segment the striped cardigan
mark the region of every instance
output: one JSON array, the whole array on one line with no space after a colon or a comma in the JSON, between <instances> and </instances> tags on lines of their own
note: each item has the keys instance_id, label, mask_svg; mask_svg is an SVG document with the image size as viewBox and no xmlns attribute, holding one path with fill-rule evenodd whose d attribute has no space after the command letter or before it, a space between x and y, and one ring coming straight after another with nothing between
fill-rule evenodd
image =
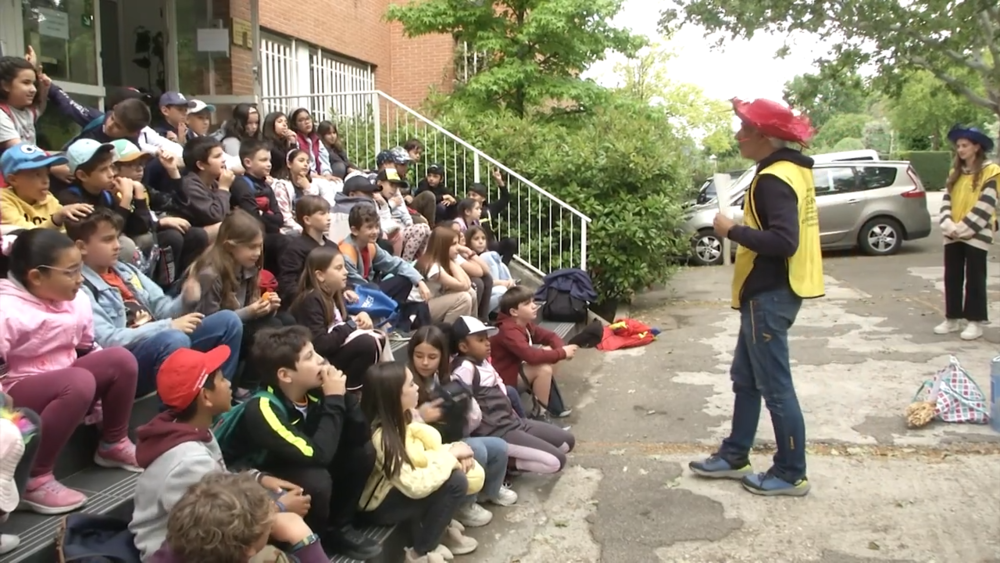
<instances>
[{"instance_id":1,"label":"striped cardigan","mask_svg":"<svg viewBox=\"0 0 1000 563\"><path fill-rule=\"evenodd\" d=\"M944 244L963 243L988 251L994 239L994 226L993 222L996 216L998 196L998 177L995 173L998 167L993 164L987 164L983 171L986 182L983 186L978 198L970 209L960 221L953 221L952 197L951 193L945 193L941 209L940 224L945 235ZM972 174L963 174L952 190L971 190Z\"/></svg>"}]
</instances>

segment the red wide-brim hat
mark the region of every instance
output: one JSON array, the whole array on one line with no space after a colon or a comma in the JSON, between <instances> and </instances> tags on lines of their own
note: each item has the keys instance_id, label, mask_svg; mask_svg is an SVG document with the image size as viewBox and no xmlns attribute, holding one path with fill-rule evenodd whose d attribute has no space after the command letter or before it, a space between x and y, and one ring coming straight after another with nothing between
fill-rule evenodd
<instances>
[{"instance_id":1,"label":"red wide-brim hat","mask_svg":"<svg viewBox=\"0 0 1000 563\"><path fill-rule=\"evenodd\" d=\"M790 108L780 103L765 99L758 99L748 102L733 97L732 102L734 111L741 121L752 126L766 136L807 146L809 141L815 134L815 130L806 116L795 115Z\"/></svg>"}]
</instances>

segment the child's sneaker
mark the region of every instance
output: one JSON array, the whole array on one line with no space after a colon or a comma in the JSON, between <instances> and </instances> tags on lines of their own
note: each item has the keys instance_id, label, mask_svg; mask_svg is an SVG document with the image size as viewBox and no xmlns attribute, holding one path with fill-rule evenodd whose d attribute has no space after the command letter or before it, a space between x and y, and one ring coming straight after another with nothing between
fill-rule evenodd
<instances>
[{"instance_id":1,"label":"child's sneaker","mask_svg":"<svg viewBox=\"0 0 1000 563\"><path fill-rule=\"evenodd\" d=\"M933 331L936 334L942 335L960 331L962 327L959 319L946 319L934 328Z\"/></svg>"},{"instance_id":2,"label":"child's sneaker","mask_svg":"<svg viewBox=\"0 0 1000 563\"><path fill-rule=\"evenodd\" d=\"M983 330L979 322L969 321L964 330L960 334L960 338L963 340L974 340L983 336Z\"/></svg>"},{"instance_id":3,"label":"child's sneaker","mask_svg":"<svg viewBox=\"0 0 1000 563\"><path fill-rule=\"evenodd\" d=\"M717 455L714 454L703 460L690 462L689 467L692 472L700 477L713 478L740 479L752 472L751 464L747 463L744 467L733 467L726 461Z\"/></svg>"},{"instance_id":4,"label":"child's sneaker","mask_svg":"<svg viewBox=\"0 0 1000 563\"><path fill-rule=\"evenodd\" d=\"M448 525L447 527L451 528L455 528L459 530L460 532L464 532L465 530L465 526L458 521L454 519L452 519Z\"/></svg>"},{"instance_id":5,"label":"child's sneaker","mask_svg":"<svg viewBox=\"0 0 1000 563\"><path fill-rule=\"evenodd\" d=\"M114 444L109 444L101 443L94 455L94 463L102 467L109 468L118 468L133 472L140 473L143 471L137 464L135 453L135 446L127 437Z\"/></svg>"},{"instance_id":6,"label":"child's sneaker","mask_svg":"<svg viewBox=\"0 0 1000 563\"><path fill-rule=\"evenodd\" d=\"M439 544L438 547L433 550L433 554L434 553L442 557L446 561L450 561L454 560L454 554L443 544Z\"/></svg>"},{"instance_id":7,"label":"child's sneaker","mask_svg":"<svg viewBox=\"0 0 1000 563\"><path fill-rule=\"evenodd\" d=\"M405 563L445 563L446 560L439 554L435 552L431 552L427 554L420 556L411 548L405 548Z\"/></svg>"},{"instance_id":8,"label":"child's sneaker","mask_svg":"<svg viewBox=\"0 0 1000 563\"><path fill-rule=\"evenodd\" d=\"M516 492L507 486L502 486L496 498L486 499L490 502L499 506L507 507L515 504L518 500L518 496Z\"/></svg>"},{"instance_id":9,"label":"child's sneaker","mask_svg":"<svg viewBox=\"0 0 1000 563\"><path fill-rule=\"evenodd\" d=\"M461 532L454 528L447 528L441 543L454 555L462 555L470 553L476 550L478 546L478 541L471 537L466 536Z\"/></svg>"},{"instance_id":10,"label":"child's sneaker","mask_svg":"<svg viewBox=\"0 0 1000 563\"><path fill-rule=\"evenodd\" d=\"M87 497L81 492L68 488L55 479L53 474L50 473L42 476L30 479L26 485L24 493L21 497L21 502L31 510L37 513L45 515L56 515L70 512L79 508L86 503Z\"/></svg>"},{"instance_id":11,"label":"child's sneaker","mask_svg":"<svg viewBox=\"0 0 1000 563\"><path fill-rule=\"evenodd\" d=\"M455 513L455 519L466 527L476 528L489 524L493 517L492 513L487 510L475 502L471 502L463 505L458 508Z\"/></svg>"},{"instance_id":12,"label":"child's sneaker","mask_svg":"<svg viewBox=\"0 0 1000 563\"><path fill-rule=\"evenodd\" d=\"M9 534L0 534L0 555L6 554L11 552L19 546L20 541L18 536Z\"/></svg>"}]
</instances>

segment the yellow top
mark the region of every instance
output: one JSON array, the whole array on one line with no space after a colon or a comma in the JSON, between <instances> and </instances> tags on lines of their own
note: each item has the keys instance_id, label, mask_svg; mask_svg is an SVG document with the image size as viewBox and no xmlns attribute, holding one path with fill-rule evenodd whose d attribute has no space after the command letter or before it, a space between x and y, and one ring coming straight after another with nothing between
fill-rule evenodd
<instances>
[{"instance_id":1,"label":"yellow top","mask_svg":"<svg viewBox=\"0 0 1000 563\"><path fill-rule=\"evenodd\" d=\"M788 260L789 283L793 293L802 298L814 298L824 295L824 286L819 224L812 170L787 161L778 161L757 173L744 199L744 225L760 231L761 227L755 207L754 198L757 182L761 175L768 174L778 177L792 187L797 197L798 204L799 242L796 252ZM743 287L753 268L757 254L741 244L737 250L732 287L731 305L735 310L740 308Z\"/></svg>"},{"instance_id":2,"label":"yellow top","mask_svg":"<svg viewBox=\"0 0 1000 563\"><path fill-rule=\"evenodd\" d=\"M974 173L964 173L960 175L949 194L951 205L951 217L953 222L957 223L963 220L972 210L979 200L984 186L991 180L996 180L1000 185L1000 165L988 162L979 175L978 185L973 186Z\"/></svg>"},{"instance_id":3,"label":"yellow top","mask_svg":"<svg viewBox=\"0 0 1000 563\"><path fill-rule=\"evenodd\" d=\"M430 426L419 422L411 422L406 429L405 449L411 463L402 463L397 476L391 479L386 479L383 470L385 458L382 442L382 428L376 429L371 438L376 451L376 461L374 469L369 477L359 503L359 508L363 511L373 511L381 504L391 489L395 488L410 499L421 499L427 497L443 485L458 466L458 460L449 452L449 445L443 444L441 437L437 430ZM478 493L483 487L485 479L485 470L474 461L474 467L466 473L468 484L468 494Z\"/></svg>"},{"instance_id":4,"label":"yellow top","mask_svg":"<svg viewBox=\"0 0 1000 563\"><path fill-rule=\"evenodd\" d=\"M11 187L0 188L0 223L6 226L15 226L20 228L29 229L40 227L63 230L63 227L54 225L52 217L61 210L62 206L51 193L47 193L42 200L34 204L30 204L19 197Z\"/></svg>"}]
</instances>

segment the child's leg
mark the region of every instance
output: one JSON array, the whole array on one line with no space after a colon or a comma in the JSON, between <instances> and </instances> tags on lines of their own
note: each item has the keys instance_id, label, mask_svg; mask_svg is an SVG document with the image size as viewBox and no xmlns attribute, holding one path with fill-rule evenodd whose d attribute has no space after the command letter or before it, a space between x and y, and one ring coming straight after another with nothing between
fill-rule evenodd
<instances>
[{"instance_id":1,"label":"child's leg","mask_svg":"<svg viewBox=\"0 0 1000 563\"><path fill-rule=\"evenodd\" d=\"M334 531L323 539L325 545L329 543L331 548L335 548L338 544L356 550L360 548L367 551L368 558L374 557L372 549L377 548L378 544L370 540L360 542L360 535L354 532L352 527L367 480L375 466L376 456L374 447L369 440L362 444L350 445L345 444L340 447L328 470L335 484L329 502L329 515L328 526Z\"/></svg>"},{"instance_id":2,"label":"child's leg","mask_svg":"<svg viewBox=\"0 0 1000 563\"><path fill-rule=\"evenodd\" d=\"M95 463L104 467L120 468L137 472L141 471L135 460L135 447L129 439L127 433L134 400L137 376L137 365L135 357L124 348L116 347L95 351L78 360L74 365L81 367L92 373L95 383L95 396L101 400L103 409L103 418L101 442L94 458Z\"/></svg>"},{"instance_id":3,"label":"child's leg","mask_svg":"<svg viewBox=\"0 0 1000 563\"><path fill-rule=\"evenodd\" d=\"M523 373L527 381L531 388L532 393L535 397L543 406L547 407L549 403L550 393L554 372L552 364L532 365L522 364Z\"/></svg>"},{"instance_id":4,"label":"child's leg","mask_svg":"<svg viewBox=\"0 0 1000 563\"><path fill-rule=\"evenodd\" d=\"M471 437L463 440L473 450L475 459L485 470L485 480L483 488L479 495L484 498L494 500L498 498L506 474L508 462L508 451L507 444L502 438L494 437Z\"/></svg>"},{"instance_id":5,"label":"child's leg","mask_svg":"<svg viewBox=\"0 0 1000 563\"><path fill-rule=\"evenodd\" d=\"M364 377L368 369L377 362L382 345L374 336L364 335L357 337L340 348L329 360L335 367L344 372L347 378L347 389L353 391L360 391L364 384Z\"/></svg>"},{"instance_id":6,"label":"child's leg","mask_svg":"<svg viewBox=\"0 0 1000 563\"><path fill-rule=\"evenodd\" d=\"M477 283L478 299L478 315L481 320L485 321L488 319L491 308L490 303L494 285L494 281L491 275L487 270L480 279L483 287L480 290Z\"/></svg>"},{"instance_id":7,"label":"child's leg","mask_svg":"<svg viewBox=\"0 0 1000 563\"><path fill-rule=\"evenodd\" d=\"M465 474L456 468L445 483L429 496L422 499L410 499L396 489L392 489L380 505L372 512L365 514L365 518L375 524L384 525L393 525L408 521L411 525L413 542L412 548L417 556L422 556L435 550L440 544L442 538L456 511L466 496L468 484Z\"/></svg>"},{"instance_id":8,"label":"child's leg","mask_svg":"<svg viewBox=\"0 0 1000 563\"><path fill-rule=\"evenodd\" d=\"M427 304L429 308L432 321L443 321L447 323L453 323L461 316L471 316L474 309L474 305L473 298L469 292L465 291L454 293L447 293L431 299Z\"/></svg>"},{"instance_id":9,"label":"child's leg","mask_svg":"<svg viewBox=\"0 0 1000 563\"><path fill-rule=\"evenodd\" d=\"M191 347L191 341L188 335L179 330L168 329L137 342L130 343L127 348L136 360L138 374L135 397L142 397L156 391L156 378L159 368L169 355L178 349Z\"/></svg>"},{"instance_id":10,"label":"child's leg","mask_svg":"<svg viewBox=\"0 0 1000 563\"><path fill-rule=\"evenodd\" d=\"M564 454L572 451L575 446L575 437L568 431L556 425L546 422L534 420L525 420L526 432L533 437L541 439L555 447Z\"/></svg>"},{"instance_id":11,"label":"child's leg","mask_svg":"<svg viewBox=\"0 0 1000 563\"><path fill-rule=\"evenodd\" d=\"M241 351L243 331L243 323L234 311L226 310L221 310L204 318L199 326L189 335L190 347L199 351L206 352L220 345L227 345L230 349L230 356L220 369L227 380L232 381L237 368Z\"/></svg>"},{"instance_id":12,"label":"child's leg","mask_svg":"<svg viewBox=\"0 0 1000 563\"><path fill-rule=\"evenodd\" d=\"M95 392L95 379L92 373L82 367L75 365L64 369L35 375L21 380L7 391L16 406L39 413L42 431L41 435L35 438L38 443L38 450L34 464L29 473L30 477L35 478L51 474L57 457L69 438L82 421L94 400Z\"/></svg>"},{"instance_id":13,"label":"child's leg","mask_svg":"<svg viewBox=\"0 0 1000 563\"><path fill-rule=\"evenodd\" d=\"M527 430L515 430L507 433L504 438L508 445L508 457L515 459L515 464L518 470L543 474L550 474L559 472L566 464L566 454L548 441L530 434Z\"/></svg>"}]
</instances>

